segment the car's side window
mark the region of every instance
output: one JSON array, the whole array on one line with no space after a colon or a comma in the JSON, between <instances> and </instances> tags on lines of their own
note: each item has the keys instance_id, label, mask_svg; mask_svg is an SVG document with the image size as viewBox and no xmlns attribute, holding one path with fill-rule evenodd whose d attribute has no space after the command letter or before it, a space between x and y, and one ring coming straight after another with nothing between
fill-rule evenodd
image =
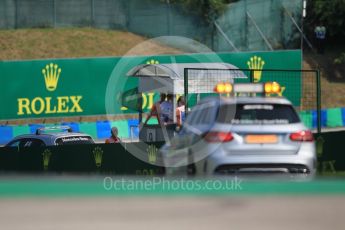
<instances>
[{"instance_id":1,"label":"car's side window","mask_svg":"<svg viewBox=\"0 0 345 230\"><path fill-rule=\"evenodd\" d=\"M31 143L30 147L40 147L45 146L45 144L42 140L38 139L31 139L31 141L30 139Z\"/></svg>"},{"instance_id":2,"label":"car's side window","mask_svg":"<svg viewBox=\"0 0 345 230\"><path fill-rule=\"evenodd\" d=\"M200 114L200 108L201 110L200 106L196 107L195 107L187 117L186 124L189 125L193 125L197 124L198 119Z\"/></svg>"},{"instance_id":3,"label":"car's side window","mask_svg":"<svg viewBox=\"0 0 345 230\"><path fill-rule=\"evenodd\" d=\"M45 146L45 144L42 140L33 138L24 138L26 139L21 139L15 140L7 144L9 145L6 146L13 147L21 147L19 148L28 147L38 147Z\"/></svg>"},{"instance_id":4,"label":"car's side window","mask_svg":"<svg viewBox=\"0 0 345 230\"><path fill-rule=\"evenodd\" d=\"M181 133L185 133L189 128L194 127L202 125L210 125L214 124L214 122L216 115L217 107L217 103L212 101L213 102L208 102L195 106L192 111L188 114L186 122L184 123L184 127L188 129L186 130L185 131Z\"/></svg>"},{"instance_id":5,"label":"car's side window","mask_svg":"<svg viewBox=\"0 0 345 230\"><path fill-rule=\"evenodd\" d=\"M30 141L28 144L28 140L30 139L27 138L23 138L25 139L20 139L18 147L21 148L25 147L29 147L30 145Z\"/></svg>"},{"instance_id":6,"label":"car's side window","mask_svg":"<svg viewBox=\"0 0 345 230\"><path fill-rule=\"evenodd\" d=\"M199 111L198 115L200 115L195 119L193 124L196 125L206 125L213 124L214 122L216 109L216 105L214 103L210 102L204 104L199 107Z\"/></svg>"},{"instance_id":7,"label":"car's side window","mask_svg":"<svg viewBox=\"0 0 345 230\"><path fill-rule=\"evenodd\" d=\"M205 107L207 108L203 109L202 114L204 114L204 116L203 116L201 121L199 122L202 124L212 124L214 122L215 114L215 109L211 107Z\"/></svg>"},{"instance_id":8,"label":"car's side window","mask_svg":"<svg viewBox=\"0 0 345 230\"><path fill-rule=\"evenodd\" d=\"M26 139L21 139L19 143L19 147L21 148L26 147L30 147L31 143L28 138L24 138Z\"/></svg>"},{"instance_id":9,"label":"car's side window","mask_svg":"<svg viewBox=\"0 0 345 230\"><path fill-rule=\"evenodd\" d=\"M15 140L9 143L8 144L7 146L12 147L18 147L20 142L20 140Z\"/></svg>"},{"instance_id":10,"label":"car's side window","mask_svg":"<svg viewBox=\"0 0 345 230\"><path fill-rule=\"evenodd\" d=\"M32 140L26 139L28 140L23 141L23 142L22 146L25 147L31 147L32 145Z\"/></svg>"}]
</instances>

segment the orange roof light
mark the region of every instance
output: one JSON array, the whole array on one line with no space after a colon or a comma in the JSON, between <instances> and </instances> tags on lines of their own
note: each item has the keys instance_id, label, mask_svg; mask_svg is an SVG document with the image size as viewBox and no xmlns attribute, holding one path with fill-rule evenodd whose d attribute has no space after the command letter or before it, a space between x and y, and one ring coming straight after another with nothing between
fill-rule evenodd
<instances>
[{"instance_id":1,"label":"orange roof light","mask_svg":"<svg viewBox=\"0 0 345 230\"><path fill-rule=\"evenodd\" d=\"M267 94L274 93L280 93L281 89L280 85L278 84L280 83L274 82L268 82L266 83L265 83L264 87L265 93L269 93Z\"/></svg>"},{"instance_id":2,"label":"orange roof light","mask_svg":"<svg viewBox=\"0 0 345 230\"><path fill-rule=\"evenodd\" d=\"M215 92L220 93L224 93L225 89L224 84L222 83L218 83L220 84L217 84L215 88Z\"/></svg>"},{"instance_id":3,"label":"orange roof light","mask_svg":"<svg viewBox=\"0 0 345 230\"><path fill-rule=\"evenodd\" d=\"M231 93L232 91L232 85L230 83L226 83L224 84L225 88L225 93Z\"/></svg>"},{"instance_id":4,"label":"orange roof light","mask_svg":"<svg viewBox=\"0 0 345 230\"><path fill-rule=\"evenodd\" d=\"M272 92L275 93L280 93L281 89L280 91L280 85L276 82L272 82Z\"/></svg>"},{"instance_id":5,"label":"orange roof light","mask_svg":"<svg viewBox=\"0 0 345 230\"><path fill-rule=\"evenodd\" d=\"M233 85L233 84L226 82L222 82L217 84L214 88L214 92L217 93L222 94L226 94L230 95L230 93L234 92L235 94L240 93L244 94L247 93L248 95L251 94L255 95L257 93L265 93L266 95L275 94L280 94L281 92L281 86L276 82L256 83L238 83Z\"/></svg>"},{"instance_id":6,"label":"orange roof light","mask_svg":"<svg viewBox=\"0 0 345 230\"><path fill-rule=\"evenodd\" d=\"M265 93L272 93L272 83L268 82L266 84L265 82L264 89Z\"/></svg>"},{"instance_id":7,"label":"orange roof light","mask_svg":"<svg viewBox=\"0 0 345 230\"><path fill-rule=\"evenodd\" d=\"M232 92L232 88L233 88L231 84L229 83L218 83L214 89L214 92L222 94L223 93L230 93Z\"/></svg>"}]
</instances>

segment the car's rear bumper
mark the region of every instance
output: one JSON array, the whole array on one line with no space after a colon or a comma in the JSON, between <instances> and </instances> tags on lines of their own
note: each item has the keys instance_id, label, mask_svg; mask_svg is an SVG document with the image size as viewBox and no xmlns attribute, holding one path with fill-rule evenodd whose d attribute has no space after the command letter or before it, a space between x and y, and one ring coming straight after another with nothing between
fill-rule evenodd
<instances>
[{"instance_id":1,"label":"car's rear bumper","mask_svg":"<svg viewBox=\"0 0 345 230\"><path fill-rule=\"evenodd\" d=\"M203 153L189 152L188 148L177 151L177 150L170 152L165 149L161 149L165 164L168 170L166 171L179 172L176 174L183 174L187 172L186 168L188 164L195 164L196 168L196 173L199 175L212 175L221 173L244 172L252 172L256 170L259 172L277 172L300 173L315 174L317 165L314 142L300 144L301 146L298 152L293 154L283 154L278 151L274 154L267 154L247 151L242 154L234 154L230 151L219 146L208 145L206 148L202 149ZM207 152L212 153L205 158L198 160L196 154L200 154L202 155Z\"/></svg>"},{"instance_id":2,"label":"car's rear bumper","mask_svg":"<svg viewBox=\"0 0 345 230\"><path fill-rule=\"evenodd\" d=\"M306 144L303 144L298 153L288 155L276 154L271 154L267 155L263 154L248 153L244 154L230 154L221 149L208 157L204 163L204 170L206 174L230 173L247 172L276 172L299 173L303 173L314 174L316 170L316 161L315 148L313 143Z\"/></svg>"}]
</instances>

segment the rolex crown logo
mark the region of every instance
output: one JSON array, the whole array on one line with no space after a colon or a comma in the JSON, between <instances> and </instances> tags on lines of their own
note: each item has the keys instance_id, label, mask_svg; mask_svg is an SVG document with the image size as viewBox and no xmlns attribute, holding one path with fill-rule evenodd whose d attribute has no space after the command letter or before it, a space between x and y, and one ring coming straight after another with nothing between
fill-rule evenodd
<instances>
[{"instance_id":1,"label":"rolex crown logo","mask_svg":"<svg viewBox=\"0 0 345 230\"><path fill-rule=\"evenodd\" d=\"M148 159L149 163L153 164L156 163L157 159L157 154L158 150L156 146L154 145L149 145L147 149L148 157Z\"/></svg>"},{"instance_id":2,"label":"rolex crown logo","mask_svg":"<svg viewBox=\"0 0 345 230\"><path fill-rule=\"evenodd\" d=\"M260 57L254 56L255 57L251 57L249 61L248 60L247 64L249 68L249 69L254 70L254 82L259 82L261 80L262 72L263 67L265 64L264 60Z\"/></svg>"},{"instance_id":3,"label":"rolex crown logo","mask_svg":"<svg viewBox=\"0 0 345 230\"><path fill-rule=\"evenodd\" d=\"M60 67L59 69L57 64L49 63L51 64L47 64L45 68L42 69L42 73L44 77L45 81L46 89L49 91L54 91L57 87L57 86L61 71L61 69Z\"/></svg>"},{"instance_id":4,"label":"rolex crown logo","mask_svg":"<svg viewBox=\"0 0 345 230\"><path fill-rule=\"evenodd\" d=\"M49 165L51 155L52 155L51 151L49 149L45 149L42 154L43 160L43 166L44 170L47 170Z\"/></svg>"},{"instance_id":5,"label":"rolex crown logo","mask_svg":"<svg viewBox=\"0 0 345 230\"><path fill-rule=\"evenodd\" d=\"M99 147L96 147L93 151L93 153L95 161L96 167L99 168L101 167L102 163L103 150L98 146Z\"/></svg>"}]
</instances>

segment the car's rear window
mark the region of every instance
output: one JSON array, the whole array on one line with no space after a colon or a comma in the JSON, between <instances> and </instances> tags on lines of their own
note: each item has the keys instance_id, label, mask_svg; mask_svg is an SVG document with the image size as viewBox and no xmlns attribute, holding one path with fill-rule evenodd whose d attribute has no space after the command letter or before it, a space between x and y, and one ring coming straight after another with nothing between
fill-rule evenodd
<instances>
[{"instance_id":1,"label":"car's rear window","mask_svg":"<svg viewBox=\"0 0 345 230\"><path fill-rule=\"evenodd\" d=\"M235 105L222 105L219 110L217 118L217 122L224 123L239 124L243 125L260 124L275 125L296 123L301 122L299 118L293 107L289 105L275 104L239 104ZM230 111L236 109L235 113ZM236 115L229 116L229 114L234 114Z\"/></svg>"},{"instance_id":2,"label":"car's rear window","mask_svg":"<svg viewBox=\"0 0 345 230\"><path fill-rule=\"evenodd\" d=\"M56 144L59 145L65 145L82 144L93 144L94 142L91 137L85 136L72 136L70 137L64 137L56 139Z\"/></svg>"}]
</instances>

